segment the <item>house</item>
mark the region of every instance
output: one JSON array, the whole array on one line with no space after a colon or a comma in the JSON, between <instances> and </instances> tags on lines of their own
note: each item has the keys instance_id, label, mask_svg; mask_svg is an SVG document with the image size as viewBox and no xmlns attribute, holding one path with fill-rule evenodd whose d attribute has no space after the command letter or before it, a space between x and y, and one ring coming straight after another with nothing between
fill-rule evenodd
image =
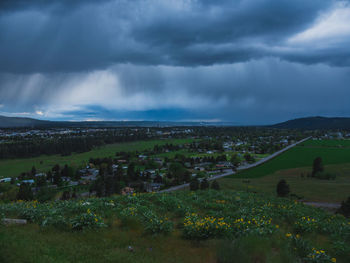
<instances>
[{"instance_id":1,"label":"house","mask_svg":"<svg viewBox=\"0 0 350 263\"><path fill-rule=\"evenodd\" d=\"M145 182L144 184L144 188L146 192L156 192L160 190L161 186L163 186L163 184L157 183L149 183Z\"/></svg>"},{"instance_id":2,"label":"house","mask_svg":"<svg viewBox=\"0 0 350 263\"><path fill-rule=\"evenodd\" d=\"M153 158L154 161L161 166L163 166L164 163L162 159L160 158Z\"/></svg>"},{"instance_id":3,"label":"house","mask_svg":"<svg viewBox=\"0 0 350 263\"><path fill-rule=\"evenodd\" d=\"M32 179L28 179L30 180L24 180L20 183L23 183L34 184L35 181Z\"/></svg>"},{"instance_id":4,"label":"house","mask_svg":"<svg viewBox=\"0 0 350 263\"><path fill-rule=\"evenodd\" d=\"M69 182L72 180L68 177L66 177L62 176L61 178L63 182Z\"/></svg>"},{"instance_id":5,"label":"house","mask_svg":"<svg viewBox=\"0 0 350 263\"><path fill-rule=\"evenodd\" d=\"M192 166L190 162L185 162L184 165L186 168L191 168Z\"/></svg>"},{"instance_id":6,"label":"house","mask_svg":"<svg viewBox=\"0 0 350 263\"><path fill-rule=\"evenodd\" d=\"M113 164L112 167L113 172L117 171L119 165Z\"/></svg>"},{"instance_id":7,"label":"house","mask_svg":"<svg viewBox=\"0 0 350 263\"><path fill-rule=\"evenodd\" d=\"M129 195L134 193L134 188L129 187L125 187L121 190L121 194L124 195Z\"/></svg>"},{"instance_id":8,"label":"house","mask_svg":"<svg viewBox=\"0 0 350 263\"><path fill-rule=\"evenodd\" d=\"M36 177L46 176L46 173L37 173L39 174L35 174L35 178Z\"/></svg>"},{"instance_id":9,"label":"house","mask_svg":"<svg viewBox=\"0 0 350 263\"><path fill-rule=\"evenodd\" d=\"M143 160L147 159L147 156L146 155L140 155L137 157L141 160Z\"/></svg>"},{"instance_id":10,"label":"house","mask_svg":"<svg viewBox=\"0 0 350 263\"><path fill-rule=\"evenodd\" d=\"M220 162L215 166L218 168L232 168L233 166L231 162L223 161L225 162Z\"/></svg>"},{"instance_id":11,"label":"house","mask_svg":"<svg viewBox=\"0 0 350 263\"><path fill-rule=\"evenodd\" d=\"M96 180L99 173L99 170L97 169L88 169L86 174L85 172L83 177L82 175L81 178L80 183L82 184L86 184L90 182L90 181L94 181Z\"/></svg>"},{"instance_id":12,"label":"house","mask_svg":"<svg viewBox=\"0 0 350 263\"><path fill-rule=\"evenodd\" d=\"M3 182L10 182L11 180L11 178L2 178L1 180L0 178L0 183Z\"/></svg>"},{"instance_id":13,"label":"house","mask_svg":"<svg viewBox=\"0 0 350 263\"><path fill-rule=\"evenodd\" d=\"M156 170L150 169L144 171L144 175L149 176L149 178L154 179L156 176Z\"/></svg>"}]
</instances>

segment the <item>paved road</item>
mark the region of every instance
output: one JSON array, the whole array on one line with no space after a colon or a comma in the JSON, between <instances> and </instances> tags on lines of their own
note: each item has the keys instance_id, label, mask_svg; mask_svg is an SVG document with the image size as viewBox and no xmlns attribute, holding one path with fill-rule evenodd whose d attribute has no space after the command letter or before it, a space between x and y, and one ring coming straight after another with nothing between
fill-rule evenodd
<instances>
[{"instance_id":1,"label":"paved road","mask_svg":"<svg viewBox=\"0 0 350 263\"><path fill-rule=\"evenodd\" d=\"M243 170L255 167L272 159L286 151L299 144L311 138L310 136L299 141L284 148L270 155L269 156L262 159L252 164L250 164L238 167L237 170Z\"/></svg>"},{"instance_id":2,"label":"paved road","mask_svg":"<svg viewBox=\"0 0 350 263\"><path fill-rule=\"evenodd\" d=\"M162 190L157 193L169 192L179 190L184 188L189 187L189 183L185 183L187 184L184 184L176 186L163 190ZM235 173L231 170L233 169L227 169L229 170L224 170L224 173L217 175L214 176L210 178L208 178L208 182L209 181L221 178L222 177L234 174Z\"/></svg>"},{"instance_id":3,"label":"paved road","mask_svg":"<svg viewBox=\"0 0 350 263\"><path fill-rule=\"evenodd\" d=\"M311 138L312 137L308 137L286 147L281 150L274 153L267 157L262 159L255 163L242 166L238 167L237 170L243 170L252 168L262 164L272 159L286 151L295 146ZM159 193L176 191L184 188L189 187L189 183L185 183L187 184L184 184L172 187L158 192ZM208 178L209 181L221 178L235 173L230 169L228 170L224 170L224 173Z\"/></svg>"}]
</instances>

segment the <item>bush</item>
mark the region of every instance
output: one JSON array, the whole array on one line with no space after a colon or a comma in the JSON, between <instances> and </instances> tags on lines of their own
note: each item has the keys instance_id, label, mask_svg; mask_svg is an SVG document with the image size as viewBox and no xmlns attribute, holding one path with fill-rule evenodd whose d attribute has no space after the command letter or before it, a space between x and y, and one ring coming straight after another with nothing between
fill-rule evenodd
<instances>
[{"instance_id":1,"label":"bush","mask_svg":"<svg viewBox=\"0 0 350 263\"><path fill-rule=\"evenodd\" d=\"M336 176L335 174L324 172L316 172L318 173L314 174L314 177L318 179L325 180L335 180Z\"/></svg>"},{"instance_id":2,"label":"bush","mask_svg":"<svg viewBox=\"0 0 350 263\"><path fill-rule=\"evenodd\" d=\"M220 186L218 182L215 180L214 180L211 185L211 189L218 190L220 190Z\"/></svg>"},{"instance_id":3,"label":"bush","mask_svg":"<svg viewBox=\"0 0 350 263\"><path fill-rule=\"evenodd\" d=\"M158 216L154 213L150 211L146 211L143 215L143 222L144 228L146 233L157 234L163 233L165 234L169 233L174 230L173 229L173 222L168 220L168 218L162 218Z\"/></svg>"},{"instance_id":4,"label":"bush","mask_svg":"<svg viewBox=\"0 0 350 263\"><path fill-rule=\"evenodd\" d=\"M280 197L285 197L289 194L290 190L289 186L283 178L282 181L281 179L277 185L276 192L277 190L277 195Z\"/></svg>"},{"instance_id":5,"label":"bush","mask_svg":"<svg viewBox=\"0 0 350 263\"><path fill-rule=\"evenodd\" d=\"M210 188L209 187L209 183L207 179L205 178L201 181L200 185L200 189L203 190Z\"/></svg>"},{"instance_id":6,"label":"bush","mask_svg":"<svg viewBox=\"0 0 350 263\"><path fill-rule=\"evenodd\" d=\"M195 179L192 179L189 186L190 186L190 190L193 191L195 191L199 189L199 183L198 179L194 178Z\"/></svg>"},{"instance_id":7,"label":"bush","mask_svg":"<svg viewBox=\"0 0 350 263\"><path fill-rule=\"evenodd\" d=\"M17 200L26 200L26 201L34 199L33 198L33 193L31 187L31 185L26 183L22 183L19 188L19 190L17 196Z\"/></svg>"},{"instance_id":8,"label":"bush","mask_svg":"<svg viewBox=\"0 0 350 263\"><path fill-rule=\"evenodd\" d=\"M316 174L317 173L322 172L324 171L323 162L321 157L318 157L314 159L313 164L312 176L313 178Z\"/></svg>"},{"instance_id":9,"label":"bush","mask_svg":"<svg viewBox=\"0 0 350 263\"><path fill-rule=\"evenodd\" d=\"M342 201L341 207L337 210L337 213L339 213L343 215L348 218L350 217L350 195L347 200L345 201L347 202Z\"/></svg>"},{"instance_id":10,"label":"bush","mask_svg":"<svg viewBox=\"0 0 350 263\"><path fill-rule=\"evenodd\" d=\"M82 214L78 215L71 220L72 229L76 230L80 230L97 228L106 227L106 226L104 223L102 218L95 214L90 211L90 209L88 209L87 212Z\"/></svg>"}]
</instances>

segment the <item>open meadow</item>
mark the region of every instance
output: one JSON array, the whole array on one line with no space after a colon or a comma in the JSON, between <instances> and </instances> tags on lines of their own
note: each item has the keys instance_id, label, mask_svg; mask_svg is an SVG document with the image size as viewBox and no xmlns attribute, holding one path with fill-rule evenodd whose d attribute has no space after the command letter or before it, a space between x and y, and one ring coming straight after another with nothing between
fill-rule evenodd
<instances>
[{"instance_id":1,"label":"open meadow","mask_svg":"<svg viewBox=\"0 0 350 263\"><path fill-rule=\"evenodd\" d=\"M350 196L350 140L308 140L273 159L259 166L239 172L237 174L221 179L220 181L223 187L227 189L246 190L276 194L276 186L279 180L285 179L291 188L291 192L309 201L336 202L340 202ZM336 180L322 180L306 177L311 173L313 160L317 157L321 157L326 171L337 175Z\"/></svg>"}]
</instances>

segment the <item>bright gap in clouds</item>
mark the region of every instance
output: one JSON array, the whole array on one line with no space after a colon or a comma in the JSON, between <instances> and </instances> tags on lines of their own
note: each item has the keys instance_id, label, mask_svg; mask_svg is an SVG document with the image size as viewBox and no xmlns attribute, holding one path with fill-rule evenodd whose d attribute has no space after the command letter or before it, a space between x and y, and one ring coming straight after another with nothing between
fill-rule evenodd
<instances>
[{"instance_id":1,"label":"bright gap in clouds","mask_svg":"<svg viewBox=\"0 0 350 263\"><path fill-rule=\"evenodd\" d=\"M343 2L337 4L335 8L330 11L326 13L321 14L314 24L309 28L302 32L288 39L288 43L292 45L314 44L324 46L337 44L338 42L342 42L346 41L350 42L350 4Z\"/></svg>"}]
</instances>

